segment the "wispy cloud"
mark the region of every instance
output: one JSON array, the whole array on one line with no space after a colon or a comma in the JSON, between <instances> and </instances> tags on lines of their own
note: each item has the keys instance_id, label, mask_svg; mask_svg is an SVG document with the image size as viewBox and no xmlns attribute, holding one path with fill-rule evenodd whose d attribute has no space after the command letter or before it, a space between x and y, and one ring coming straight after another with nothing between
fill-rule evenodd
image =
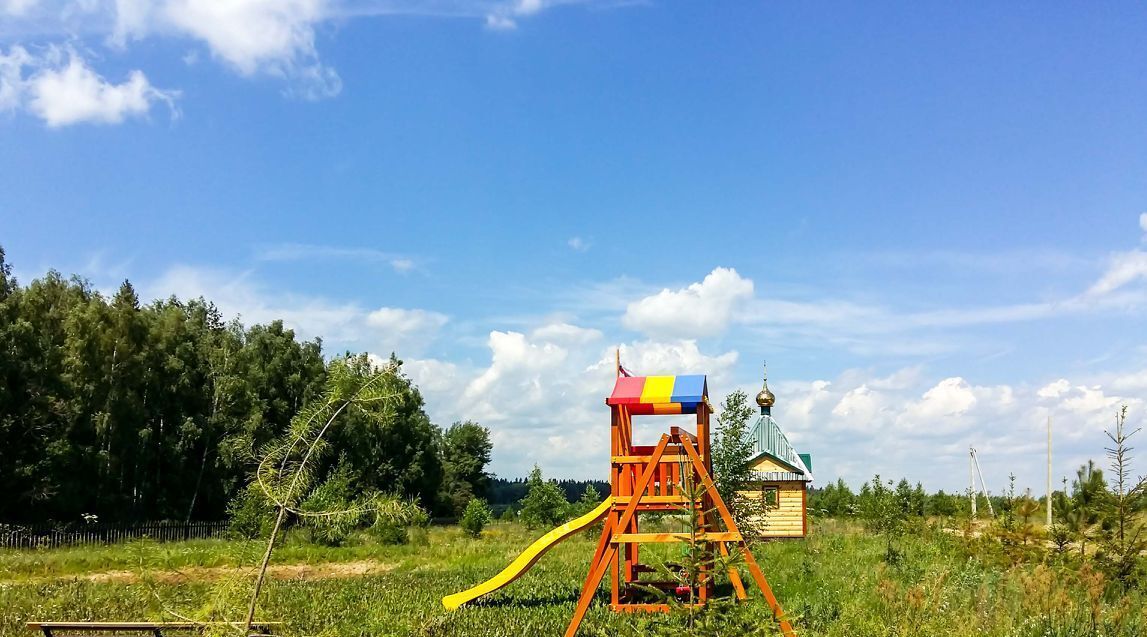
<instances>
[{"instance_id":1,"label":"wispy cloud","mask_svg":"<svg viewBox=\"0 0 1147 637\"><path fill-rule=\"evenodd\" d=\"M1057 250L1031 248L992 252L977 252L944 250L859 252L841 254L850 264L858 260L870 265L902 269L918 269L924 267L978 272L995 273L1059 272L1101 267L1101 262L1083 255Z\"/></svg>"},{"instance_id":2,"label":"wispy cloud","mask_svg":"<svg viewBox=\"0 0 1147 637\"><path fill-rule=\"evenodd\" d=\"M180 265L169 268L155 280L143 282L139 287L143 298L166 298L172 294L185 299L202 297L214 303L228 318L239 317L247 325L280 320L304 338L320 338L334 346L331 351L345 350L364 351L385 355L392 351L409 352L416 355L437 338L439 331L450 319L444 314L427 309L383 307L372 310L357 301L342 301L268 287L254 272Z\"/></svg>"},{"instance_id":3,"label":"wispy cloud","mask_svg":"<svg viewBox=\"0 0 1147 637\"><path fill-rule=\"evenodd\" d=\"M320 260L345 260L369 263L385 263L398 273L406 273L416 269L416 262L408 256L371 248L290 243L262 247L256 251L255 260L267 262L278 262Z\"/></svg>"},{"instance_id":4,"label":"wispy cloud","mask_svg":"<svg viewBox=\"0 0 1147 637\"><path fill-rule=\"evenodd\" d=\"M1067 316L1084 316L1107 312L1142 312L1147 306L1147 252L1140 249L1113 254L1092 284L1080 292L1059 298L994 305L970 305L952 306L941 303L931 309L906 311L891 304L842 298L788 298L777 295L756 295L754 281L729 268L716 267L701 281L675 289L661 289L628 303L621 322L627 327L651 336L682 335L715 336L739 325L782 342L841 347L865 355L878 351L925 355L943 353L961 345L953 329L1047 320Z\"/></svg>"},{"instance_id":5,"label":"wispy cloud","mask_svg":"<svg viewBox=\"0 0 1147 637\"><path fill-rule=\"evenodd\" d=\"M1144 407L1147 375L1142 362L1118 371L1075 377L1061 370L1009 382L980 380L951 371L929 373L923 357L951 347L962 327L1050 319L1065 313L1093 313L1138 291L1135 280L1054 301L978 307L939 307L923 312L903 312L894 307L831 299L785 299L759 295L753 281L730 268L718 268L698 282L659 289L628 278L587 286L573 296L552 296L531 322L511 324L502 318L486 318L463 331L458 324L475 320L425 308L381 307L271 289L253 273L180 267L140 289L155 295L204 296L217 302L227 315L240 314L249 322L281 318L305 337L322 336L329 351L369 351L383 357L394 349L408 362L407 371L424 392L428 411L437 423L471 417L492 428L495 444L494 471L513 477L539 461L557 475L579 476L608 449L607 429L602 426L601 400L613 380L613 349L620 344L627 366L644 373L708 372L716 401L738 386L737 370L743 355L720 340L726 328L742 343L772 330L787 347L825 347L870 355L884 369L846 369L807 380L777 381L777 416L797 447L817 455L821 481L843 476L855 484L874 473L923 480L931 488L951 488L970 441L981 450L988 481L1002 486L1009 470L1018 473L1021 485L1034 484L1040 443L1048 414L1065 425L1057 440L1057 471L1069 472L1075 460L1102 451L1102 430L1116 405L1127 401L1139 415ZM371 248L286 244L261 250L264 260L323 258L363 260L391 265L398 255ZM580 318L559 311L574 299L597 302L592 310L579 305ZM481 332L477 355L460 340ZM687 316L679 326L665 323L673 316ZM901 356L916 357L907 363L888 364ZM859 452L870 460L862 464L853 460Z\"/></svg>"},{"instance_id":6,"label":"wispy cloud","mask_svg":"<svg viewBox=\"0 0 1147 637\"><path fill-rule=\"evenodd\" d=\"M587 252L593 245L588 241L579 236L574 236L567 241L567 245L573 250L577 252Z\"/></svg>"}]
</instances>

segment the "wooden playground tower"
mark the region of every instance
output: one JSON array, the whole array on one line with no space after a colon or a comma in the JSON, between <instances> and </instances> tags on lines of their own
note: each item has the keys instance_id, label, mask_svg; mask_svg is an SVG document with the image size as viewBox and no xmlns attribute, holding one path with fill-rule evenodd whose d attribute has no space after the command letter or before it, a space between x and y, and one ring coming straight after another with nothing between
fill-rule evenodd
<instances>
[{"instance_id":1,"label":"wooden playground tower","mask_svg":"<svg viewBox=\"0 0 1147 637\"><path fill-rule=\"evenodd\" d=\"M639 530L641 513L685 511L697 515L701 523L698 546L706 556L740 554L742 563L777 618L784 637L796 637L793 630L713 482L710 437L710 407L705 376L628 376L618 363L618 376L613 393L605 400L611 411L611 505L574 613L565 636L574 636L607 570L610 574L610 607L618 612L669 611L669 604L642 601L639 586L664 588L671 595L677 592L677 582L645 581L642 576L656 571L638 561L643 543L688 542L689 533L644 533ZM633 434L633 416L695 414L695 434L676 426L661 435L656 445L636 445ZM713 596L714 573L703 570L689 598L701 606ZM745 586L735 566L729 566L728 576L738 600L747 598ZM686 492L685 485L691 485L692 499Z\"/></svg>"}]
</instances>

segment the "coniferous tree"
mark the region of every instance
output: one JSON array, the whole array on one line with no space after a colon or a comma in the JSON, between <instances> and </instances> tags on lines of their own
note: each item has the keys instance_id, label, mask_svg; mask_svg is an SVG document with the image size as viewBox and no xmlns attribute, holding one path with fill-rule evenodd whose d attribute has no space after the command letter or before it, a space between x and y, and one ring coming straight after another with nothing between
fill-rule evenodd
<instances>
[{"instance_id":1,"label":"coniferous tree","mask_svg":"<svg viewBox=\"0 0 1147 637\"><path fill-rule=\"evenodd\" d=\"M528 488L527 494L520 503L520 519L531 529L539 527L553 526L564 520L567 515L569 504L564 495L554 482L544 480L540 468L535 464L527 480Z\"/></svg>"}]
</instances>

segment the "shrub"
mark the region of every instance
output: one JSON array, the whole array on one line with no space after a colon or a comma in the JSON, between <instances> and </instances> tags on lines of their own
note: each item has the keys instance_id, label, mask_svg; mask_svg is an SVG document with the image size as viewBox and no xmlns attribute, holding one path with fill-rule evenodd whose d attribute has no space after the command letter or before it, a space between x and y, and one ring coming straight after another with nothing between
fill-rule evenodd
<instances>
[{"instance_id":1,"label":"shrub","mask_svg":"<svg viewBox=\"0 0 1147 637\"><path fill-rule=\"evenodd\" d=\"M395 520L386 518L381 518L370 528L370 534L377 542L387 545L406 545L410 540L410 538L407 526Z\"/></svg>"},{"instance_id":2,"label":"shrub","mask_svg":"<svg viewBox=\"0 0 1147 637\"><path fill-rule=\"evenodd\" d=\"M302 504L301 509L305 512L318 515L304 517L303 522L310 531L311 541L326 546L340 546L345 542L351 532L361 523L363 515L360 511L366 507L366 503L354 502L352 494L352 480L346 464L340 462L327 480L314 489Z\"/></svg>"},{"instance_id":3,"label":"shrub","mask_svg":"<svg viewBox=\"0 0 1147 637\"><path fill-rule=\"evenodd\" d=\"M466 534L476 538L480 536L484 527L492 520L492 514L487 504L483 499L477 498L472 498L467 505L465 509L460 523L463 530Z\"/></svg>"},{"instance_id":4,"label":"shrub","mask_svg":"<svg viewBox=\"0 0 1147 637\"><path fill-rule=\"evenodd\" d=\"M253 539L270 533L276 511L256 484L254 483L238 493L228 505L229 531L233 536L242 538Z\"/></svg>"},{"instance_id":5,"label":"shrub","mask_svg":"<svg viewBox=\"0 0 1147 637\"><path fill-rule=\"evenodd\" d=\"M379 543L390 545L404 545L410 542L412 538L411 530L414 530L413 539L417 545L428 545L429 541L425 528L429 525L430 518L427 512L412 501L403 501L393 496L378 498L378 504L375 509L375 519L369 530L371 536Z\"/></svg>"}]
</instances>

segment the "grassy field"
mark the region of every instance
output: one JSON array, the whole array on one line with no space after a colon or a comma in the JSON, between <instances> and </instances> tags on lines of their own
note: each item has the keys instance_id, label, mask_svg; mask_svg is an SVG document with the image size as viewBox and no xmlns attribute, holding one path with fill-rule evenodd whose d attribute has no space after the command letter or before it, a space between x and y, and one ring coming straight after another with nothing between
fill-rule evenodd
<instances>
[{"instance_id":1,"label":"grassy field","mask_svg":"<svg viewBox=\"0 0 1147 637\"><path fill-rule=\"evenodd\" d=\"M986 546L984 540L971 540L924 525L896 542L900 557L888 562L885 541L850 524L824 520L807 541L765 544L754 551L801 636L976 635L1008 636L1147 635L1147 613L1141 593L1116 593L1098 574L1068 557L1020 562ZM433 528L422 541L402 546L361 544L325 549L292 537L276 554L277 569L265 590L259 618L287 622L281 633L291 635L547 636L561 634L568 621L594 545L590 535L575 537L548 553L523 579L471 607L451 613L442 609L439 598L474 584L498 571L538 534L513 524L494 524L480 540L465 538L457 528ZM219 540L164 544L141 542L121 546L0 552L0 636L31 635L22 625L32 619L113 620L240 619L260 548L257 543ZM603 607L604 589L582 626L582 635L688 634L678 617L617 615ZM714 635L777 634L759 593L748 603L712 616L693 632Z\"/></svg>"}]
</instances>

